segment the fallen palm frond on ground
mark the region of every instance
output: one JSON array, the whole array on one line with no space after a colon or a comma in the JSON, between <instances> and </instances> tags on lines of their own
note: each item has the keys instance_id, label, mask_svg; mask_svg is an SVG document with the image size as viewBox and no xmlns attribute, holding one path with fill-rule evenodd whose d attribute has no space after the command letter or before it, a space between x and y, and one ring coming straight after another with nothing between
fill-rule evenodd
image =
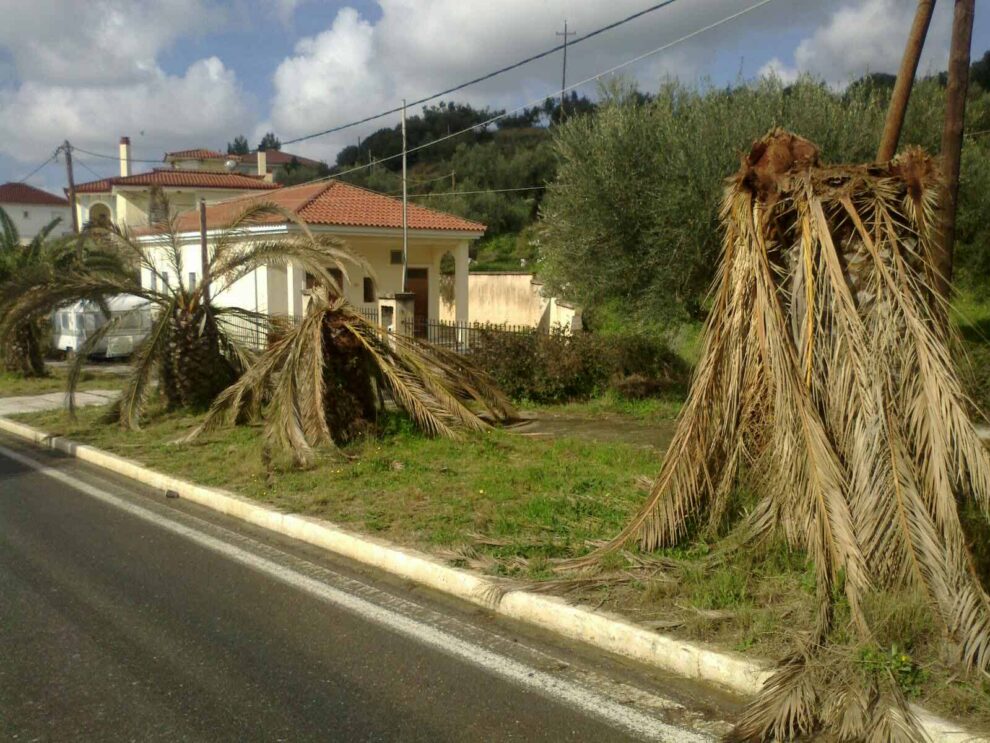
<instances>
[{"instance_id":1,"label":"fallen palm frond on ground","mask_svg":"<svg viewBox=\"0 0 990 743\"><path fill-rule=\"evenodd\" d=\"M264 408L268 444L291 454L299 465L309 464L315 446L343 444L373 427L383 406L385 391L422 431L432 436L455 437L460 430L484 431L490 425L465 403L472 401L484 408L496 422L518 417L507 398L486 375L457 354L409 337L391 333L363 318L342 299L315 292L303 321L274 342L245 374L218 397L205 420L189 437L222 425L232 425L246 412L257 414Z\"/></svg>"},{"instance_id":2,"label":"fallen palm frond on ground","mask_svg":"<svg viewBox=\"0 0 990 743\"><path fill-rule=\"evenodd\" d=\"M932 291L935 205L939 182L934 162L919 150L910 150L887 165L821 167L814 144L778 129L756 144L727 189L723 207L724 251L701 359L664 464L641 511L617 538L584 563L637 537L643 550L672 546L704 528L715 529L729 517L732 492L742 480L761 497L730 535L744 546L778 535L809 554L815 566L818 610L815 630L781 665L729 738L736 741L791 740L823 731L840 740L901 741L923 739L892 673L866 673L862 649L872 647L878 618L868 609L877 593L907 586L921 589L956 661L966 671L986 671L990 662L990 603L973 565L958 509L961 500L974 499L986 517L990 499L990 461L965 411L965 400L947 348L944 311Z\"/></svg>"},{"instance_id":3,"label":"fallen palm frond on ground","mask_svg":"<svg viewBox=\"0 0 990 743\"><path fill-rule=\"evenodd\" d=\"M117 328L146 315L150 331L131 356L132 367L120 399L109 416L125 428L138 429L154 383L169 408L205 409L254 360L256 343L274 329L271 317L261 313L218 303L215 299L261 266L283 266L290 262L327 284L334 282L332 268L346 276L346 263L364 266L364 262L330 236L313 234L297 216L274 204L253 201L212 237L204 276L200 259L187 266L188 236L180 234L176 214L143 237L110 229L94 228L81 237L87 245L95 245L116 260L78 262L65 266L53 261L5 286L6 293L0 300L0 337L4 337L25 322L80 300L102 305L115 296L129 296L143 300L107 322L88 336L69 370L68 385L70 407L73 411L73 394L88 355ZM266 240L250 239L244 228L273 219L281 219L296 229L292 236Z\"/></svg>"}]
</instances>

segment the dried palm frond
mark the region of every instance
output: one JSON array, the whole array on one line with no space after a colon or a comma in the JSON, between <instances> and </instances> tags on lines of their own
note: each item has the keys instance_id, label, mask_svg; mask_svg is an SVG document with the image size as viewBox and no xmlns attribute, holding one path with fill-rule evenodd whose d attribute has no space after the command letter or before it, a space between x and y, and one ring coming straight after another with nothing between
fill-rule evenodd
<instances>
[{"instance_id":1,"label":"dried palm frond","mask_svg":"<svg viewBox=\"0 0 990 743\"><path fill-rule=\"evenodd\" d=\"M813 558L818 582L819 620L807 644L785 660L731 737L733 741L788 740L825 728L841 740L916 740L922 738L897 687L839 672L821 659L835 625L835 607L840 595L848 607L851 636L868 645L873 632L862 603L871 592L904 585L921 588L964 669L990 668L990 602L974 570L958 512L959 499L975 499L986 515L990 510L990 461L966 412L965 399L948 350L944 306L933 291L936 199L940 185L934 162L917 148L884 165L822 167L814 144L778 129L756 143L727 188L723 205L724 245L700 362L663 466L642 509L621 534L583 563L636 537L645 551L673 545L725 513L725 501L743 473L762 498L760 515L747 525L749 539L777 532Z\"/></svg>"},{"instance_id":2,"label":"dried palm frond","mask_svg":"<svg viewBox=\"0 0 990 743\"><path fill-rule=\"evenodd\" d=\"M497 423L518 417L507 398L484 373L456 354L416 339L394 334L365 319L342 299L318 289L312 296L307 313L300 325L286 330L239 380L218 396L204 421L186 439L223 425L232 425L249 413L265 409L267 443L290 453L299 465L309 464L315 447L340 445L374 425L386 394L428 435L456 437L461 430L482 431L490 427L468 404L480 405Z\"/></svg>"},{"instance_id":3,"label":"dried palm frond","mask_svg":"<svg viewBox=\"0 0 990 743\"><path fill-rule=\"evenodd\" d=\"M76 357L68 377L69 410L74 411L74 393L86 356L120 324L141 313L150 315L151 332L134 353L132 370L110 416L126 428L138 428L156 375L158 389L169 408L183 407L204 409L252 363L257 351L243 337L265 339L274 331L275 320L264 314L237 307L226 307L218 299L234 284L261 266L277 266L291 263L328 285L335 284L334 269L346 276L347 262L371 273L363 260L349 252L339 241L327 235L316 235L292 212L272 203L251 202L228 224L211 236L206 277L200 274L192 285L185 281L184 248L189 238L179 232L176 214L159 225L159 235L140 237L114 229L96 228L79 238L87 244L86 261L48 261L29 274L21 271L17 282L8 282L0 302L0 338L26 322L72 302L87 300L103 306L113 296L129 295L143 299L144 303L111 319L88 338ZM294 228L290 234L276 239L256 239L244 228L273 219L283 220ZM142 270L154 276L148 287L141 282Z\"/></svg>"}]
</instances>

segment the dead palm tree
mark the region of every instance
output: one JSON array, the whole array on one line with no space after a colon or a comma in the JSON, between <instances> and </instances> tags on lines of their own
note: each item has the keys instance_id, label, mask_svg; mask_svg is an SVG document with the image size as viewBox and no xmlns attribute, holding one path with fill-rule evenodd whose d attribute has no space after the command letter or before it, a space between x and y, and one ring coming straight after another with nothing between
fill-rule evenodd
<instances>
[{"instance_id":1,"label":"dead palm tree","mask_svg":"<svg viewBox=\"0 0 990 743\"><path fill-rule=\"evenodd\" d=\"M384 392L428 435L456 437L461 430L483 431L490 426L467 404L476 403L496 422L517 417L509 401L486 375L456 353L413 338L395 334L365 319L342 299L325 290L316 291L302 322L275 341L241 378L218 397L203 423L188 438L223 425L232 425L246 414L258 415L264 406L266 442L291 454L299 465L309 464L315 447L342 445L356 435L371 430L385 403Z\"/></svg>"},{"instance_id":2,"label":"dead palm tree","mask_svg":"<svg viewBox=\"0 0 990 743\"><path fill-rule=\"evenodd\" d=\"M873 642L876 619L867 607L882 591L912 586L923 593L961 668L985 671L990 667L990 602L974 568L959 515L960 502L973 498L986 517L990 510L990 459L966 413L965 399L948 350L943 307L933 290L938 170L921 150L910 150L883 166L820 166L815 145L778 129L758 142L726 189L723 210L724 248L700 362L663 466L641 511L605 550L614 550L636 536L643 551L674 545L704 526L722 523L729 513L732 492L742 479L761 496L757 506L737 526L732 543L748 546L776 534L811 555L817 576L817 622L811 637L782 663L729 738L738 741L790 740L825 730L838 740L901 741L923 738L893 677L866 677L850 662L837 662L832 638L843 634L862 646ZM837 627L838 604L849 614L848 626Z\"/></svg>"},{"instance_id":3,"label":"dead palm tree","mask_svg":"<svg viewBox=\"0 0 990 743\"><path fill-rule=\"evenodd\" d=\"M252 339L267 339L273 320L265 315L238 307L221 305L213 300L259 267L293 263L325 283L333 282L332 269L346 275L345 263L362 263L333 238L314 234L293 214L276 205L254 201L214 237L209 248L208 276L198 276L195 285L184 281L183 241L175 217L143 236L102 229L94 230L89 237L120 257L119 263L92 268L85 266L24 282L0 302L0 333L24 319L82 299L103 302L113 296L131 295L143 298L145 303L116 315L89 337L69 372L70 403L86 355L120 324L126 324L133 314L150 313L151 331L132 357L133 368L114 414L123 427L138 428L153 377L157 375L158 390L169 408L185 407L202 410L247 368L256 351ZM298 229L295 237L253 241L244 230L253 224L274 219L288 221ZM149 286L142 284L141 272L153 277Z\"/></svg>"}]
</instances>

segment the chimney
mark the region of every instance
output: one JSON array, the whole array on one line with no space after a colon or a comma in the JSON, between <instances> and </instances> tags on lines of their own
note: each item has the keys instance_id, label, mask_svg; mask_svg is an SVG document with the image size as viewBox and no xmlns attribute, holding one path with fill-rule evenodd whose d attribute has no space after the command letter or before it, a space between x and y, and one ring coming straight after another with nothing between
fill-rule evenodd
<instances>
[{"instance_id":1,"label":"chimney","mask_svg":"<svg viewBox=\"0 0 990 743\"><path fill-rule=\"evenodd\" d=\"M131 164L130 141L128 136L121 136L119 144L120 176L125 177L131 175Z\"/></svg>"},{"instance_id":2,"label":"chimney","mask_svg":"<svg viewBox=\"0 0 990 743\"><path fill-rule=\"evenodd\" d=\"M257 152L257 175L263 177L267 175L267 157L265 151L259 149Z\"/></svg>"}]
</instances>

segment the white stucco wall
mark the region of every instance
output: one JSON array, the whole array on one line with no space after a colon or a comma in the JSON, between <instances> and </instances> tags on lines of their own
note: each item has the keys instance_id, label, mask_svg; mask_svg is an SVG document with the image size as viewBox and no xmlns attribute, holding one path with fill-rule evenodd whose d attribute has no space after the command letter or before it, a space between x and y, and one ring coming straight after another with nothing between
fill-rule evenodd
<instances>
[{"instance_id":1,"label":"white stucco wall","mask_svg":"<svg viewBox=\"0 0 990 743\"><path fill-rule=\"evenodd\" d=\"M305 272L295 265L264 267L244 277L227 289L215 295L215 301L221 305L280 315L302 315L305 305ZM402 266L391 262L391 251L401 251L401 234L397 230L390 234L365 234L334 229L333 234L365 262L366 266L346 264L347 274L343 287L345 298L357 308L377 308L377 302L364 302L364 277L370 277L376 281L376 296L401 292ZM411 237L409 241L409 268L426 268L428 279L428 316L432 321L440 318L440 263L446 253L459 254L462 264L466 267L469 240L460 235ZM191 236L183 248L183 282L191 270L200 275L200 254L198 237ZM169 272L169 284L175 286L175 268L171 267L165 246L155 246L150 248L159 272ZM141 284L151 287L151 271L144 269ZM265 239L275 239L277 235L267 234ZM462 320L467 320L467 302Z\"/></svg>"},{"instance_id":2,"label":"white stucco wall","mask_svg":"<svg viewBox=\"0 0 990 743\"><path fill-rule=\"evenodd\" d=\"M533 274L522 272L481 272L468 274L468 303L471 322L475 323L532 327L547 329L559 326L569 330L581 329L581 311L552 297L544 296L542 284L534 280ZM442 301L439 316L442 321L451 322L456 318L453 303Z\"/></svg>"},{"instance_id":3,"label":"white stucco wall","mask_svg":"<svg viewBox=\"0 0 990 743\"><path fill-rule=\"evenodd\" d=\"M67 206L40 205L16 203L6 203L0 202L0 206L9 216L18 230L22 244L27 244L53 219L61 217L62 221L51 235L58 236L72 233L71 216L71 209Z\"/></svg>"}]
</instances>

